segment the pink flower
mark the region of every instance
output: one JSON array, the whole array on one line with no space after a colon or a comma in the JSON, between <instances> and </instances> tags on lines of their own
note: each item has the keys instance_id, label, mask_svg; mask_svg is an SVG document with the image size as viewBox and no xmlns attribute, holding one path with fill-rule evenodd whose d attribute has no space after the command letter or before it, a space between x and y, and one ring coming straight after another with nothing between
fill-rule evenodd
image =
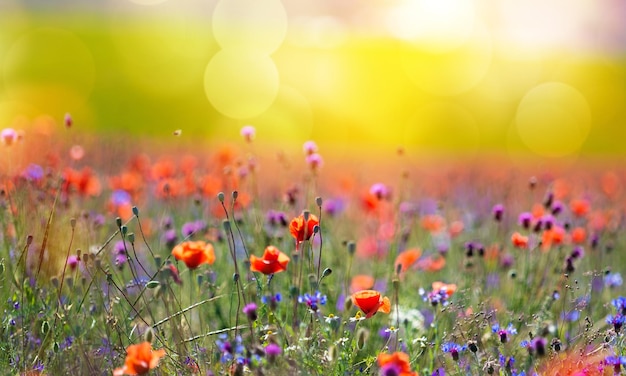
<instances>
[{"instance_id":1,"label":"pink flower","mask_svg":"<svg viewBox=\"0 0 626 376\"><path fill-rule=\"evenodd\" d=\"M313 141L306 141L303 146L303 150L306 155L309 156L313 154L317 153L318 149L317 144Z\"/></svg>"},{"instance_id":2,"label":"pink flower","mask_svg":"<svg viewBox=\"0 0 626 376\"><path fill-rule=\"evenodd\" d=\"M323 158L317 153L313 153L306 156L306 162L312 170L316 170L320 168L323 164Z\"/></svg>"},{"instance_id":3,"label":"pink flower","mask_svg":"<svg viewBox=\"0 0 626 376\"><path fill-rule=\"evenodd\" d=\"M255 137L256 131L254 127L250 125L245 125L247 126L242 127L240 133L246 142L252 142L252 141Z\"/></svg>"},{"instance_id":4,"label":"pink flower","mask_svg":"<svg viewBox=\"0 0 626 376\"><path fill-rule=\"evenodd\" d=\"M0 134L0 138L5 145L9 146L11 145L18 140L18 134L14 129L10 128L4 128Z\"/></svg>"}]
</instances>

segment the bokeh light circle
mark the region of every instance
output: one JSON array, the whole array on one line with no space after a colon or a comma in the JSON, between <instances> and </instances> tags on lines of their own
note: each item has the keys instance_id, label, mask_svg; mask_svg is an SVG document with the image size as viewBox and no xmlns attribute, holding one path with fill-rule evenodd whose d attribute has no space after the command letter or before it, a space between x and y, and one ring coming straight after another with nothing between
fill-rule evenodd
<instances>
[{"instance_id":1,"label":"bokeh light circle","mask_svg":"<svg viewBox=\"0 0 626 376\"><path fill-rule=\"evenodd\" d=\"M30 32L17 39L8 50L4 59L3 74L6 91L11 99L30 103L48 113L63 112L85 103L94 85L95 79L95 67L92 54L82 41L72 33L62 29L52 28L41 28Z\"/></svg>"},{"instance_id":2,"label":"bokeh light circle","mask_svg":"<svg viewBox=\"0 0 626 376\"><path fill-rule=\"evenodd\" d=\"M473 1L463 0L407 0L391 8L387 15L387 26L392 34L402 39L409 40L432 52L444 52L458 47L466 41L472 33L476 18L475 5Z\"/></svg>"},{"instance_id":3,"label":"bokeh light circle","mask_svg":"<svg viewBox=\"0 0 626 376\"><path fill-rule=\"evenodd\" d=\"M192 20L178 9L174 1L158 7L144 8L141 18L125 17L112 18L109 25L109 32L119 57L119 67L126 77L126 81L151 96L155 95L177 97L191 89L195 90L210 58L218 48L211 36L210 26L207 21ZM168 16L164 22L164 12Z\"/></svg>"},{"instance_id":4,"label":"bokeh light circle","mask_svg":"<svg viewBox=\"0 0 626 376\"><path fill-rule=\"evenodd\" d=\"M588 136L591 125L591 113L587 100L576 88L561 82L547 82L539 85L528 91L519 103L515 118L516 129L523 143L532 151L542 156L549 157L562 157L576 152L582 145Z\"/></svg>"},{"instance_id":5,"label":"bokeh light circle","mask_svg":"<svg viewBox=\"0 0 626 376\"><path fill-rule=\"evenodd\" d=\"M220 0L213 11L213 31L215 39L222 48L229 48L233 47L261 51L269 54L276 50L282 43L287 33L287 15L285 9L280 0Z\"/></svg>"},{"instance_id":6,"label":"bokeh light circle","mask_svg":"<svg viewBox=\"0 0 626 376\"><path fill-rule=\"evenodd\" d=\"M272 59L267 55L246 49L230 48L217 52L206 67L204 79L204 86L207 97L216 110L229 117L239 119L245 119L260 115L270 107L276 98L279 88L279 78L278 71Z\"/></svg>"}]
</instances>

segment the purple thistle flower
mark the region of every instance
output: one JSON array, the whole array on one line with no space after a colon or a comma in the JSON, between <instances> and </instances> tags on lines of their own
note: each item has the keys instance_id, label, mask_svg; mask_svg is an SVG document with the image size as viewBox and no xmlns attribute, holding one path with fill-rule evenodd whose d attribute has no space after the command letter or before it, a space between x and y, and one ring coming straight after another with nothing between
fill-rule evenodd
<instances>
[{"instance_id":1,"label":"purple thistle flower","mask_svg":"<svg viewBox=\"0 0 626 376\"><path fill-rule=\"evenodd\" d=\"M254 302L250 302L252 303L249 303L243 308L242 312L247 316L250 321L255 321L257 318L257 306Z\"/></svg>"},{"instance_id":2,"label":"purple thistle flower","mask_svg":"<svg viewBox=\"0 0 626 376\"><path fill-rule=\"evenodd\" d=\"M532 218L532 214L528 212L524 212L520 214L518 218L518 221L521 226L526 229L529 229L531 224Z\"/></svg>"},{"instance_id":3,"label":"purple thistle flower","mask_svg":"<svg viewBox=\"0 0 626 376\"><path fill-rule=\"evenodd\" d=\"M495 221L500 222L501 222L503 217L504 211L504 206L501 204L497 204L493 207L492 211L494 218Z\"/></svg>"}]
</instances>

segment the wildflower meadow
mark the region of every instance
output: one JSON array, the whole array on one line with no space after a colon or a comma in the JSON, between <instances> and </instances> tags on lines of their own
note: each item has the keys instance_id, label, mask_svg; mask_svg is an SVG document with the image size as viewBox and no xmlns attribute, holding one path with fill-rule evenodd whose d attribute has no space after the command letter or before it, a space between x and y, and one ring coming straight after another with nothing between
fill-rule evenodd
<instances>
[{"instance_id":1,"label":"wildflower meadow","mask_svg":"<svg viewBox=\"0 0 626 376\"><path fill-rule=\"evenodd\" d=\"M41 375L360 376L603 376L624 374L626 366L626 163L626 0L380 0L0 0L0 375Z\"/></svg>"},{"instance_id":2,"label":"wildflower meadow","mask_svg":"<svg viewBox=\"0 0 626 376\"><path fill-rule=\"evenodd\" d=\"M263 159L255 148L256 128L242 127L240 142L200 152L150 154L139 145L109 161L115 142L72 145L70 135L80 133L69 113L58 122L55 140L6 127L2 132L3 166L1 200L2 245L0 278L3 309L0 367L20 374L289 375L606 375L619 374L625 362L623 325L626 319L626 299L623 295L623 171L586 170L560 177L532 168L512 173L482 166L448 169L445 179L426 181L409 169L399 169L378 180L375 173L360 175L345 169L336 170L315 141L306 141L298 153ZM396 152L397 166L405 165L406 152Z\"/></svg>"}]
</instances>

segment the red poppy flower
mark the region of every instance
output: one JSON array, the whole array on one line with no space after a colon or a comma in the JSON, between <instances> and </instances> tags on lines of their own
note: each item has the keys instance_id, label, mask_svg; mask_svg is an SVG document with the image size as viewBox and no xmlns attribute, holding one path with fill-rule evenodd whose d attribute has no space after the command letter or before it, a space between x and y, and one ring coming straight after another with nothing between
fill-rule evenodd
<instances>
[{"instance_id":1,"label":"red poppy flower","mask_svg":"<svg viewBox=\"0 0 626 376\"><path fill-rule=\"evenodd\" d=\"M518 248L527 248L529 239L528 236L524 236L519 233L520 232L516 232L512 234L511 239L513 245Z\"/></svg>"},{"instance_id":2,"label":"red poppy flower","mask_svg":"<svg viewBox=\"0 0 626 376\"><path fill-rule=\"evenodd\" d=\"M417 248L412 248L414 249L409 249L402 252L398 254L394 263L396 272L400 268L400 273L407 271L420 257L422 253L421 249Z\"/></svg>"},{"instance_id":3,"label":"red poppy flower","mask_svg":"<svg viewBox=\"0 0 626 376\"><path fill-rule=\"evenodd\" d=\"M584 199L575 199L570 202L570 208L573 214L578 217L582 217L589 213L590 209L590 202Z\"/></svg>"},{"instance_id":4,"label":"red poppy flower","mask_svg":"<svg viewBox=\"0 0 626 376\"><path fill-rule=\"evenodd\" d=\"M250 256L250 270L262 273L267 275L285 271L290 258L274 246L266 246L263 256L259 258L253 255Z\"/></svg>"},{"instance_id":5,"label":"red poppy flower","mask_svg":"<svg viewBox=\"0 0 626 376\"><path fill-rule=\"evenodd\" d=\"M213 247L210 243L206 243L203 241L186 241L174 247L172 254L176 259L184 262L189 269L194 269L203 264L213 264L215 260L215 256Z\"/></svg>"},{"instance_id":6,"label":"red poppy flower","mask_svg":"<svg viewBox=\"0 0 626 376\"><path fill-rule=\"evenodd\" d=\"M391 309L390 301L388 297L381 297L380 292L373 290L363 290L353 294L352 297L353 304L362 310L366 315L366 319L372 316L378 312L390 313Z\"/></svg>"},{"instance_id":7,"label":"red poppy flower","mask_svg":"<svg viewBox=\"0 0 626 376\"><path fill-rule=\"evenodd\" d=\"M150 369L157 367L160 360L165 354L165 350L161 349L153 351L150 342L145 341L141 343L128 346L126 350L127 354L124 366L113 371L113 376L130 375L140 375L148 373Z\"/></svg>"},{"instance_id":8,"label":"red poppy flower","mask_svg":"<svg viewBox=\"0 0 626 376\"><path fill-rule=\"evenodd\" d=\"M291 234L295 238L297 243L303 242L304 240L308 240L313 234L313 230L316 225L319 225L319 221L317 217L310 213L308 219L305 224L304 214L300 214L300 215L292 220L289 227Z\"/></svg>"},{"instance_id":9,"label":"red poppy flower","mask_svg":"<svg viewBox=\"0 0 626 376\"><path fill-rule=\"evenodd\" d=\"M411 371L410 366L409 357L406 353L400 352L394 352L393 354L379 353L377 360L378 364L381 370L381 374L392 374L400 376L418 376L418 373Z\"/></svg>"},{"instance_id":10,"label":"red poppy flower","mask_svg":"<svg viewBox=\"0 0 626 376\"><path fill-rule=\"evenodd\" d=\"M577 227L572 230L571 235L572 242L576 244L582 244L585 242L587 233L586 232L585 228L581 227Z\"/></svg>"},{"instance_id":11,"label":"red poppy flower","mask_svg":"<svg viewBox=\"0 0 626 376\"><path fill-rule=\"evenodd\" d=\"M545 230L542 235L542 250L546 251L550 249L552 245L559 245L563 243L565 235L565 230L561 227L555 226L549 230Z\"/></svg>"}]
</instances>

